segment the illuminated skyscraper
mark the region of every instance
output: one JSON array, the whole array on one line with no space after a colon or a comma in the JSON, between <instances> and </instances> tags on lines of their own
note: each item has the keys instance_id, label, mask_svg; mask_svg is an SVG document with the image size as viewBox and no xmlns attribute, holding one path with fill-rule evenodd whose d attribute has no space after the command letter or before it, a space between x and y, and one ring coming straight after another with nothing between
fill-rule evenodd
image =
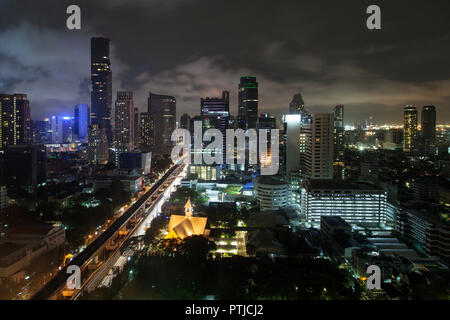
<instances>
[{"instance_id":1,"label":"illuminated skyscraper","mask_svg":"<svg viewBox=\"0 0 450 320\"><path fill-rule=\"evenodd\" d=\"M436 139L436 110L434 106L424 106L422 111L421 124L422 135L424 147L425 154L430 155L434 154L435 143Z\"/></svg>"},{"instance_id":2,"label":"illuminated skyscraper","mask_svg":"<svg viewBox=\"0 0 450 320\"><path fill-rule=\"evenodd\" d=\"M417 111L416 107L408 105L404 110L404 148L403 148L405 152L411 152L415 150L417 142L417 121L418 123L417 115Z\"/></svg>"},{"instance_id":3,"label":"illuminated skyscraper","mask_svg":"<svg viewBox=\"0 0 450 320\"><path fill-rule=\"evenodd\" d=\"M119 153L131 151L134 147L134 143L135 109L133 103L133 93L130 91L117 91L117 99L115 103L115 126L114 130L115 136L115 148Z\"/></svg>"},{"instance_id":4,"label":"illuminated skyscraper","mask_svg":"<svg viewBox=\"0 0 450 320\"><path fill-rule=\"evenodd\" d=\"M154 122L153 118L150 113L146 112L140 112L139 135L139 146L143 153L148 152L154 149Z\"/></svg>"},{"instance_id":5,"label":"illuminated skyscraper","mask_svg":"<svg viewBox=\"0 0 450 320\"><path fill-rule=\"evenodd\" d=\"M171 136L176 127L176 99L172 96L162 95L150 93L148 99L148 112L154 120L153 143L154 150L151 150L155 155L170 154L173 144L171 140Z\"/></svg>"},{"instance_id":6,"label":"illuminated skyscraper","mask_svg":"<svg viewBox=\"0 0 450 320\"><path fill-rule=\"evenodd\" d=\"M109 159L109 150L108 146L107 139L106 129L100 128L98 124L92 124L88 132L88 162L95 164L106 164Z\"/></svg>"},{"instance_id":7,"label":"illuminated skyscraper","mask_svg":"<svg viewBox=\"0 0 450 320\"><path fill-rule=\"evenodd\" d=\"M6 149L7 146L12 145L20 145L32 143L32 124L30 116L30 109L26 94L14 94L12 95L0 94L0 149Z\"/></svg>"},{"instance_id":8,"label":"illuminated skyscraper","mask_svg":"<svg viewBox=\"0 0 450 320\"><path fill-rule=\"evenodd\" d=\"M229 111L229 91L222 91L222 98L201 98L201 115L203 123L203 129L204 131L210 128L214 128L220 130L222 134L223 138L223 148L222 152L223 158L223 163L227 162L226 161L226 130L228 125Z\"/></svg>"},{"instance_id":9,"label":"illuminated skyscraper","mask_svg":"<svg viewBox=\"0 0 450 320\"><path fill-rule=\"evenodd\" d=\"M322 179L333 179L333 173L334 139L333 135L334 117L332 113L327 113L323 114L312 114L311 123L302 125L302 129L305 136L305 151L302 157L302 173L305 178Z\"/></svg>"},{"instance_id":10,"label":"illuminated skyscraper","mask_svg":"<svg viewBox=\"0 0 450 320\"><path fill-rule=\"evenodd\" d=\"M255 76L245 76L240 78L240 82L238 88L238 126L236 127L246 130L250 128L256 128L257 121L258 117L258 83Z\"/></svg>"},{"instance_id":11,"label":"illuminated skyscraper","mask_svg":"<svg viewBox=\"0 0 450 320\"><path fill-rule=\"evenodd\" d=\"M334 128L333 132L334 138L334 162L342 162L344 154L344 105L336 105L333 110L334 120Z\"/></svg>"},{"instance_id":12,"label":"illuminated skyscraper","mask_svg":"<svg viewBox=\"0 0 450 320\"><path fill-rule=\"evenodd\" d=\"M87 104L78 104L75 106L74 113L74 120L73 129L74 139L78 140L82 142L86 140L87 139L89 123L90 123L90 112L89 108Z\"/></svg>"},{"instance_id":13,"label":"illuminated skyscraper","mask_svg":"<svg viewBox=\"0 0 450 320\"><path fill-rule=\"evenodd\" d=\"M112 139L111 118L112 92L112 76L110 59L109 54L109 46L110 40L106 38L98 37L91 38L91 80L92 84L91 101L91 120L92 124L98 124L99 128L105 129L107 136L109 145Z\"/></svg>"}]
</instances>

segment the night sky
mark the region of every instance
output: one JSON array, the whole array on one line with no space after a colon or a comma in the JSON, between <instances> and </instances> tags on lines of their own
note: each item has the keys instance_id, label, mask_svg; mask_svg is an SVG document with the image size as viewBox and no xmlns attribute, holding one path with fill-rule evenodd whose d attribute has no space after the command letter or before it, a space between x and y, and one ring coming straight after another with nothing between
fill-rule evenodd
<instances>
[{"instance_id":1,"label":"night sky","mask_svg":"<svg viewBox=\"0 0 450 320\"><path fill-rule=\"evenodd\" d=\"M259 83L259 112L270 112L278 117L287 111L293 95L300 91L310 112L330 112L334 104L345 104L347 125L373 116L375 123L402 123L402 107L408 104L416 105L421 110L423 105L433 104L437 107L438 123L450 123L450 0L419 1L403 0L307 1L223 0L110 0L106 1L48 0L0 0L0 93L28 93L34 120L57 114L72 114L75 103L90 103L90 37L100 34L112 40L113 101L119 88L135 91L135 103L143 112L146 108L148 92L174 95L177 99L177 117L186 112L194 115L200 113L200 97L219 96L223 89L231 92L231 112L237 115L237 88L240 75L255 75ZM66 7L71 4L80 5L82 12L82 30L69 32L66 27ZM382 12L382 30L371 31L366 28L366 7L371 4L380 5Z\"/></svg>"}]
</instances>

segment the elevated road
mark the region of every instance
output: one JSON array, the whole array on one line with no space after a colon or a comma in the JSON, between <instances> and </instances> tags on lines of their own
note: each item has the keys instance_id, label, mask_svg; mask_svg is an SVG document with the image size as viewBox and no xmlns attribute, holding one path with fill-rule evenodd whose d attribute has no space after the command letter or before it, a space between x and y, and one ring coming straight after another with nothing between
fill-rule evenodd
<instances>
[{"instance_id":1,"label":"elevated road","mask_svg":"<svg viewBox=\"0 0 450 320\"><path fill-rule=\"evenodd\" d=\"M183 171L185 164L175 164L141 197L132 205L119 217L99 236L71 261L70 265L74 265L79 266L82 271L91 263L97 254L104 250L106 244L116 236L120 230L124 228L136 214L142 210L146 212L145 207L146 203L157 199L171 183L174 177L176 177ZM70 274L66 273L69 265L67 265L51 280L39 291L32 297L33 300L56 299L65 286Z\"/></svg>"}]
</instances>

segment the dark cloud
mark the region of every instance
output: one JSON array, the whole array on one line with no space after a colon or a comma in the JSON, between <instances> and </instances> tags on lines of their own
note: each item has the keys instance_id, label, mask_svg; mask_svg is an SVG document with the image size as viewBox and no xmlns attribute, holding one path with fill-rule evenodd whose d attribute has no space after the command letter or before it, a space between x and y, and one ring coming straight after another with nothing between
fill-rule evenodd
<instances>
[{"instance_id":1,"label":"dark cloud","mask_svg":"<svg viewBox=\"0 0 450 320\"><path fill-rule=\"evenodd\" d=\"M186 112L198 114L200 97L219 95L222 90L231 90L232 112L237 112L237 84L241 75L256 75L260 84L260 110L273 112L278 116L285 112L293 94L301 91L309 109L314 112L329 112L334 103L346 104L346 121L360 121L372 114L376 121L401 121L402 107L407 104L425 105L436 104L439 123L450 120L449 96L450 88L450 23L448 17L450 3L446 0L425 1L387 0L376 1L382 9L382 30L370 31L365 28L366 8L373 1L280 1L258 0L235 1L223 0L179 0L39 1L0 1L0 91L29 93L33 118L48 116L53 113L70 112L74 104L89 102L89 37L99 34L112 38L113 90L126 89L135 90L136 103L143 111L146 107L148 91L174 95L177 99L178 115ZM65 8L71 4L78 4L82 10L82 31L68 31L65 26Z\"/></svg>"}]
</instances>

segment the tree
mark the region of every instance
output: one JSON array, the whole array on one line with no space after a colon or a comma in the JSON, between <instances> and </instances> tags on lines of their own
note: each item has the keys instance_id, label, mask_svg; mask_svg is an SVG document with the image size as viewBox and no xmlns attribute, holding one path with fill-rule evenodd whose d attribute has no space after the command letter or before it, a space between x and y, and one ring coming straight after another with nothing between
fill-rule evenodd
<instances>
[{"instance_id":1,"label":"tree","mask_svg":"<svg viewBox=\"0 0 450 320\"><path fill-rule=\"evenodd\" d=\"M162 231L166 229L168 225L168 221L165 216L159 215L152 220L152 221L144 236L144 242L147 244L153 243L156 240L158 240L158 238L161 234Z\"/></svg>"},{"instance_id":2,"label":"tree","mask_svg":"<svg viewBox=\"0 0 450 320\"><path fill-rule=\"evenodd\" d=\"M190 237L184 238L180 245L180 250L181 254L186 256L189 259L196 262L202 262L206 261L211 251L216 249L215 243L210 241L203 236L195 235Z\"/></svg>"}]
</instances>

